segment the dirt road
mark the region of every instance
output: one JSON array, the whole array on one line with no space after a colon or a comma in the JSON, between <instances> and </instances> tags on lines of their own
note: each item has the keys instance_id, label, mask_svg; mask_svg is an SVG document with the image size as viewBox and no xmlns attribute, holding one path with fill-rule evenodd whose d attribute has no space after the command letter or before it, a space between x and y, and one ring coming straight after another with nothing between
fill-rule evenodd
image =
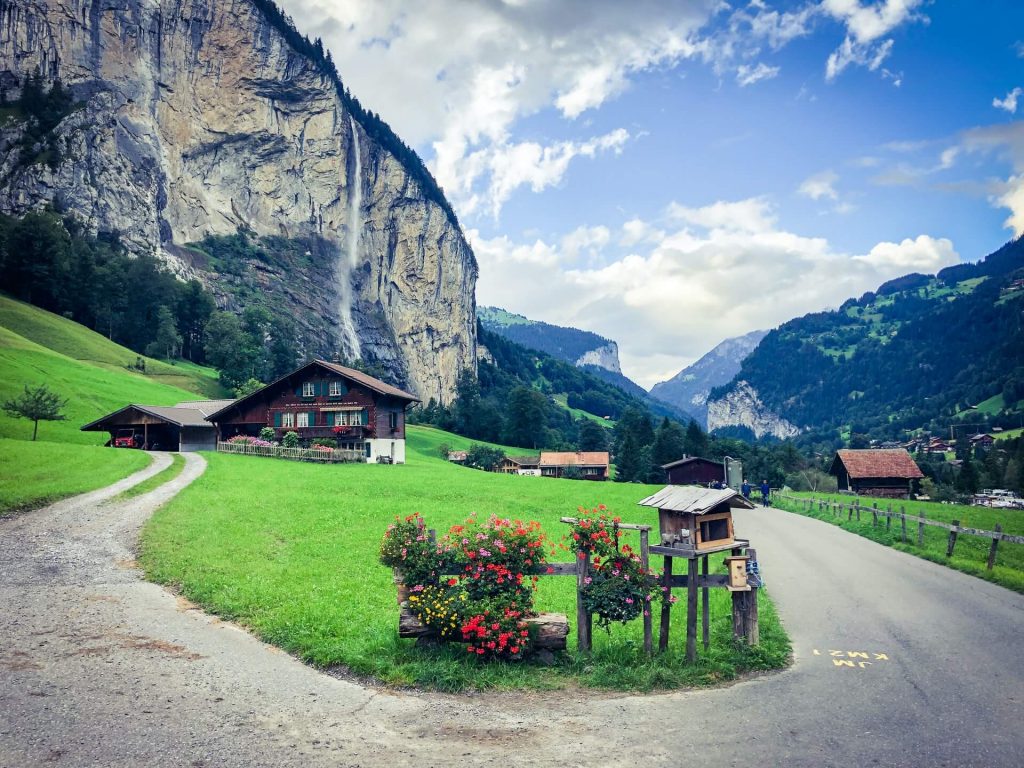
<instances>
[{"instance_id":1,"label":"dirt road","mask_svg":"<svg viewBox=\"0 0 1024 768\"><path fill-rule=\"evenodd\" d=\"M737 530L757 544L765 579L796 646L792 669L718 690L650 696L613 696L579 693L454 696L400 693L359 686L323 675L230 625L191 609L157 586L142 581L131 555L139 526L153 510L204 470L203 459L189 454L183 474L169 484L126 503L101 503L114 493L91 494L0 523L0 766L478 766L786 765L791 766L1020 766L1022 757L1024 596L885 548L826 524L775 510L760 509L738 515Z\"/></svg>"}]
</instances>

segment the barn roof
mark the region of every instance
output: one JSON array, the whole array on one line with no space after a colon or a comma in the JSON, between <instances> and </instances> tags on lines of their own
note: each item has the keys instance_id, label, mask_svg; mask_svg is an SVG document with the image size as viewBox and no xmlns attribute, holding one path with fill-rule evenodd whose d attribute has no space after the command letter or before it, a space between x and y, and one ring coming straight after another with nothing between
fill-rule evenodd
<instances>
[{"instance_id":1,"label":"barn roof","mask_svg":"<svg viewBox=\"0 0 1024 768\"><path fill-rule=\"evenodd\" d=\"M690 463L695 462L702 462L715 465L720 467L724 467L724 463L699 457L691 456L685 456L680 459L660 466L663 469L670 469Z\"/></svg>"},{"instance_id":2,"label":"barn roof","mask_svg":"<svg viewBox=\"0 0 1024 768\"><path fill-rule=\"evenodd\" d=\"M511 462L520 465L539 465L540 460L537 455L519 455L515 456L507 456L506 458Z\"/></svg>"},{"instance_id":3,"label":"barn roof","mask_svg":"<svg viewBox=\"0 0 1024 768\"><path fill-rule=\"evenodd\" d=\"M539 460L539 466L585 466L598 465L607 466L609 462L609 452L541 452Z\"/></svg>"},{"instance_id":4,"label":"barn roof","mask_svg":"<svg viewBox=\"0 0 1024 768\"><path fill-rule=\"evenodd\" d=\"M213 428L212 424L206 420L205 415L202 411L195 408L141 405L137 404L130 404L95 421L81 427L81 431L107 431L108 427L104 425L111 419L132 410L152 416L180 427L198 427Z\"/></svg>"},{"instance_id":5,"label":"barn roof","mask_svg":"<svg viewBox=\"0 0 1024 768\"><path fill-rule=\"evenodd\" d=\"M753 509L755 505L736 491L729 488L717 490L693 485L669 485L656 493L639 501L638 505L653 507L658 509L700 515L705 513L726 501L730 507Z\"/></svg>"},{"instance_id":6,"label":"barn roof","mask_svg":"<svg viewBox=\"0 0 1024 768\"><path fill-rule=\"evenodd\" d=\"M198 410L206 416L210 415L229 406L235 402L234 398L230 399L198 400L190 401L186 401L175 404L174 408L188 408Z\"/></svg>"},{"instance_id":7,"label":"barn roof","mask_svg":"<svg viewBox=\"0 0 1024 768\"><path fill-rule=\"evenodd\" d=\"M341 375L377 393L410 402L420 402L419 397L384 382L370 375L357 370L319 359L315 359L273 382L253 392L246 396L233 401L226 401L224 406L208 414L212 422L231 408L259 395L268 389L276 386L286 380L301 373L311 366L316 366Z\"/></svg>"},{"instance_id":8,"label":"barn roof","mask_svg":"<svg viewBox=\"0 0 1024 768\"><path fill-rule=\"evenodd\" d=\"M837 464L841 462L851 478L902 478L906 479L923 478L923 474L910 455L905 449L844 449L838 451L829 470L830 474L837 474Z\"/></svg>"}]
</instances>

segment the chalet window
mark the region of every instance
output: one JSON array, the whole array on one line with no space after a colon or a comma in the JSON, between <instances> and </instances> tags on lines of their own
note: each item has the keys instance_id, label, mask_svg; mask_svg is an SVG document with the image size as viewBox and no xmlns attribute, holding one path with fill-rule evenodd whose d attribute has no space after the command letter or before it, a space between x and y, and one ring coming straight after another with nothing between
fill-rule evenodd
<instances>
[{"instance_id":1,"label":"chalet window","mask_svg":"<svg viewBox=\"0 0 1024 768\"><path fill-rule=\"evenodd\" d=\"M309 419L310 414L307 412L299 412L297 415L297 422L296 426L300 428L310 426Z\"/></svg>"},{"instance_id":2,"label":"chalet window","mask_svg":"<svg viewBox=\"0 0 1024 768\"><path fill-rule=\"evenodd\" d=\"M340 421L336 422L344 425L353 426L361 425L365 423L364 410L353 410L351 411L344 411L338 414L340 417Z\"/></svg>"},{"instance_id":3,"label":"chalet window","mask_svg":"<svg viewBox=\"0 0 1024 768\"><path fill-rule=\"evenodd\" d=\"M398 412L389 412L389 426L391 430L398 430Z\"/></svg>"},{"instance_id":4,"label":"chalet window","mask_svg":"<svg viewBox=\"0 0 1024 768\"><path fill-rule=\"evenodd\" d=\"M316 388L314 382L304 382L302 386L302 397L314 397L316 394Z\"/></svg>"},{"instance_id":5,"label":"chalet window","mask_svg":"<svg viewBox=\"0 0 1024 768\"><path fill-rule=\"evenodd\" d=\"M342 385L341 381L334 380L329 383L329 396L333 397L342 396Z\"/></svg>"},{"instance_id":6,"label":"chalet window","mask_svg":"<svg viewBox=\"0 0 1024 768\"><path fill-rule=\"evenodd\" d=\"M290 412L285 412L281 414L281 426L284 428L292 428L296 425L294 420L295 414Z\"/></svg>"}]
</instances>

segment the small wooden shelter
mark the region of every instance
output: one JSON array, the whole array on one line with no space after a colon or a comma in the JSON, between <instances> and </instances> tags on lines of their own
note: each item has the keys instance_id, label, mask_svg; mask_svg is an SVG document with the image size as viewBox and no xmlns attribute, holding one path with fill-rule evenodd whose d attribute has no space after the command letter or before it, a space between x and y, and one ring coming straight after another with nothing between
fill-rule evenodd
<instances>
[{"instance_id":1,"label":"small wooden shelter","mask_svg":"<svg viewBox=\"0 0 1024 768\"><path fill-rule=\"evenodd\" d=\"M913 491L913 480L925 477L906 449L846 449L838 451L828 472L837 477L838 490L851 492L860 495L889 498L908 498Z\"/></svg>"},{"instance_id":2,"label":"small wooden shelter","mask_svg":"<svg viewBox=\"0 0 1024 768\"><path fill-rule=\"evenodd\" d=\"M658 508L662 547L677 549L676 556L689 558L737 547L733 524L732 509L752 509L756 506L737 491L728 488L720 490L710 489L698 486L681 486L669 485L660 491L640 501L639 505Z\"/></svg>"},{"instance_id":3,"label":"small wooden shelter","mask_svg":"<svg viewBox=\"0 0 1024 768\"><path fill-rule=\"evenodd\" d=\"M105 431L110 433L112 445L115 435L132 430L134 446L152 450L187 451L216 450L216 428L205 418L210 414L231 404L233 400L182 401L173 407L131 404L81 427L82 431Z\"/></svg>"}]
</instances>

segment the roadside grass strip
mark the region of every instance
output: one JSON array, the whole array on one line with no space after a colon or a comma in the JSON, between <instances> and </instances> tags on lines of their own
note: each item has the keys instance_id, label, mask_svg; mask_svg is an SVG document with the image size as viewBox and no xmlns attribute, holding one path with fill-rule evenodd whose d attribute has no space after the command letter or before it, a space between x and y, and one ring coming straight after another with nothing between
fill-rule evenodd
<instances>
[{"instance_id":1,"label":"roadside grass strip","mask_svg":"<svg viewBox=\"0 0 1024 768\"><path fill-rule=\"evenodd\" d=\"M398 607L391 571L377 562L380 541L386 527L397 516L420 512L440 536L471 515L537 520L556 544L567 529L558 518L602 504L625 521L657 525L657 513L635 504L656 487L501 475L451 465L437 456L438 444L464 449L471 441L433 429L410 427L407 465L350 464L327 466L221 454L210 455L206 473L154 516L143 531L141 561L149 579L171 586L207 610L245 626L261 638L321 668L340 665L351 672L397 686L415 686L444 691L471 689L550 689L576 685L640 691L716 684L747 671L780 668L789 662L790 645L771 604L761 591L760 646L752 649L733 643L729 592L711 588L711 646L694 665L684 664L685 592L676 589L671 650L650 660L642 653L642 621L614 625L610 634L594 629L594 652L589 658L575 654L575 632L569 635L569 650L548 667L535 661L482 663L468 657L462 642L424 649L397 637ZM575 579L541 576L535 602L536 610L566 613L575 625ZM573 553L558 548L548 561L568 562ZM652 558L652 568L661 571L661 558ZM652 603L656 625L661 603ZM623 540L636 547L635 534Z\"/></svg>"},{"instance_id":2,"label":"roadside grass strip","mask_svg":"<svg viewBox=\"0 0 1024 768\"><path fill-rule=\"evenodd\" d=\"M1024 594L1024 545L1001 541L998 546L996 560L992 571L986 568L992 539L970 535L958 535L952 557L946 557L949 530L924 525L923 546L918 546L918 525L916 521L907 520L907 543L901 540L901 522L897 515L887 530L884 516L879 515L877 525L872 525L871 505L877 502L879 510L886 510L891 502L894 513L904 509L906 514L948 524L957 519L961 526L990 531L999 523L1004 534L1024 535L1024 517L1019 510L1007 510L933 502L872 499L861 497L859 503L862 508L859 523L855 516L849 521L846 507L856 500L851 496L795 492L788 494L800 499L824 500L844 505L842 513L837 515L829 508L820 511L815 504L809 511L798 504L778 496L773 497L773 504L781 509L825 521L882 544L984 579Z\"/></svg>"},{"instance_id":3,"label":"roadside grass strip","mask_svg":"<svg viewBox=\"0 0 1024 768\"><path fill-rule=\"evenodd\" d=\"M140 451L118 450L101 447L39 441L33 442L0 438L0 516L41 507L68 497L105 487L147 466L151 460L149 455Z\"/></svg>"},{"instance_id":4,"label":"roadside grass strip","mask_svg":"<svg viewBox=\"0 0 1024 768\"><path fill-rule=\"evenodd\" d=\"M115 501L119 501L134 498L149 492L173 480L181 474L185 466L185 457L179 452L171 455L172 461L171 465L144 481L128 489L117 496Z\"/></svg>"}]
</instances>

